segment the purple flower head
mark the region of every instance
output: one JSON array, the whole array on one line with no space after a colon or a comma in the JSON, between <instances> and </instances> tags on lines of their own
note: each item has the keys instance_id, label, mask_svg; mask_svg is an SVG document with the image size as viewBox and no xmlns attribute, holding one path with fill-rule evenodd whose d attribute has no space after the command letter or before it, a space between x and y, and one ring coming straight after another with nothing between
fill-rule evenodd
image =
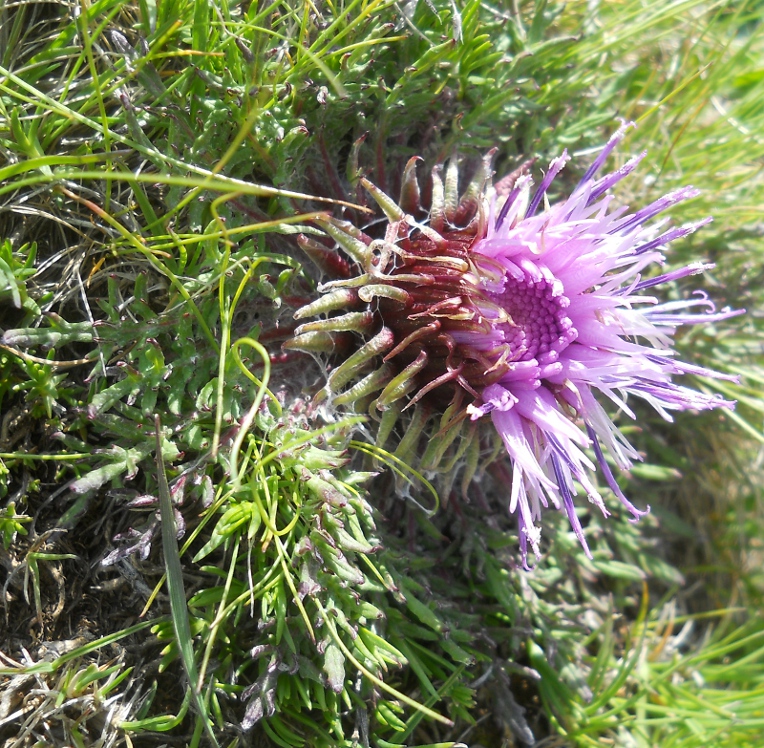
<instances>
[{"instance_id":1,"label":"purple flower head","mask_svg":"<svg viewBox=\"0 0 764 748\"><path fill-rule=\"evenodd\" d=\"M569 159L567 153L554 160L534 193L531 178L522 171L490 187L490 154L460 199L455 165L450 166L443 181L440 166L433 171L432 202L427 213L421 206L414 158L406 168L399 205L364 179L364 186L388 217L384 239L374 239L345 221L327 220L321 225L353 261L356 273L320 285L321 298L297 311L297 319L324 313L328 317L301 325L288 348L341 353L344 360L333 369L318 399L368 410L380 423L378 443L385 441L402 411L415 410L396 453L406 460L431 412L446 412L425 454L443 454L455 439L444 432L491 422L513 464L508 511L517 517L523 561L527 567L528 546L539 556L541 507L563 509L588 556L589 549L573 503L580 489L606 516L608 512L595 484L596 469L636 521L645 512L633 506L619 489L606 457L624 471L639 457L603 407L610 402L633 419L629 396L644 399L669 421L672 410L732 407L733 403L674 382L676 376L689 374L728 379L732 377L676 360L671 337L680 325L720 321L741 312L717 310L703 293L686 300L662 303L644 291L712 267L699 263L643 280L642 271L665 260L661 250L671 241L690 234L711 219L661 232L655 216L674 204L699 194L689 186L671 193L633 214L617 206L608 191L636 168L644 153L611 174L597 178L597 174L630 125L624 125L615 133L568 199L549 206L546 193ZM326 256L328 249L302 236L301 243L313 259ZM359 334L366 342L352 354L340 347Z\"/></svg>"},{"instance_id":2,"label":"purple flower head","mask_svg":"<svg viewBox=\"0 0 764 748\"><path fill-rule=\"evenodd\" d=\"M626 125L617 132L569 198L536 213L552 180L546 177L532 198L530 179L522 176L508 200L492 199L486 234L471 247L476 267L487 269L477 280L488 302L480 305L481 314L492 322L489 334L455 333L457 343L473 347L494 359L512 362L503 377L480 392L480 401L467 407L472 420L489 415L514 465L509 510L519 516L523 557L529 545L538 556L540 531L537 525L543 506L564 509L586 553L591 555L572 503L577 484L607 517L607 510L592 480L597 462L606 481L636 521L644 513L631 504L617 485L605 457L606 453L624 471L639 457L613 422L601 403L609 400L633 419L627 400L630 395L644 399L669 421L671 410L732 407L733 402L674 383L674 376L689 373L731 380L735 378L676 360L670 338L678 326L721 320L741 312L716 310L704 294L685 301L662 303L642 290L713 267L698 263L644 281L640 276L645 267L665 261L660 249L671 240L690 234L710 219L658 234L655 226L647 223L665 208L699 193L690 187L680 189L629 215L624 208L611 209L613 198L603 194L635 168L640 156L615 173L596 179L598 169L626 132ZM553 160L547 176L558 174L568 157ZM585 451L591 447L595 461Z\"/></svg>"}]
</instances>

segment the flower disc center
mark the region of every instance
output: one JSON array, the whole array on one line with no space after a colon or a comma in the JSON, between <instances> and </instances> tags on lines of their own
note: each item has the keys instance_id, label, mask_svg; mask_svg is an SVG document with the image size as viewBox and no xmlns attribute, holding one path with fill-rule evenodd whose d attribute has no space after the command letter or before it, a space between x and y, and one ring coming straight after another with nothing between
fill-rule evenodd
<instances>
[{"instance_id":1,"label":"flower disc center","mask_svg":"<svg viewBox=\"0 0 764 748\"><path fill-rule=\"evenodd\" d=\"M557 359L558 355L576 338L577 334L566 311L571 302L564 294L562 283L544 266L523 261L521 266L505 259L502 263L505 271L503 290L486 293L490 301L502 309L510 319L497 325L504 338L504 344L509 347L511 361L526 361L537 359L541 363L547 363Z\"/></svg>"}]
</instances>

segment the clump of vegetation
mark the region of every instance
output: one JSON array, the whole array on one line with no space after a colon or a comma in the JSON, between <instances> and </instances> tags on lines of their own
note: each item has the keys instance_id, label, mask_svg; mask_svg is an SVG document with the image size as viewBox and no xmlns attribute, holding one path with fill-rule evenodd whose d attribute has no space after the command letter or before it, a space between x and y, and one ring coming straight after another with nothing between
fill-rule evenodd
<instances>
[{"instance_id":1,"label":"clump of vegetation","mask_svg":"<svg viewBox=\"0 0 764 748\"><path fill-rule=\"evenodd\" d=\"M393 2L227 4L100 1L89 5L22 2L0 9L0 525L4 621L0 647L0 738L7 746L237 743L287 746L568 744L573 745L754 745L761 730L761 604L760 351L762 152L761 30L758 3L563 3ZM507 472L481 455L470 493L430 490L428 476L374 446L374 425L359 415L316 414L309 402L325 381L325 362L281 353L294 328L293 311L314 297L317 278L295 238L301 233L319 239L321 216L364 215L359 172L393 195L407 159L418 154L432 164L460 152L468 164L495 146L500 175L535 157L545 164L564 147L585 155L601 146L619 116L639 122L622 154L649 146L645 181L631 183L634 205L693 181L705 192L674 215L677 224L714 214L715 223L677 248L670 265L700 258L715 262L710 289L716 301L750 309L745 317L691 331L679 341L683 358L742 376L741 384L713 383L720 393L739 402L735 413L681 419L669 429L645 411L628 437L656 461L633 469L629 496L654 511L639 527L579 510L594 558L586 559L563 516L546 515L544 529L548 553L531 573L518 568L517 529L506 513Z\"/></svg>"}]
</instances>

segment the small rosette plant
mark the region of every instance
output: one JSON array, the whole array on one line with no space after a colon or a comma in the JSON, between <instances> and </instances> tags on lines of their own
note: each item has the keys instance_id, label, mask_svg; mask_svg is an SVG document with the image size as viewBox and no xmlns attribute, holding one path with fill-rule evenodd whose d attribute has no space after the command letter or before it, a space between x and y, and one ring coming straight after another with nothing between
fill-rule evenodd
<instances>
[{"instance_id":1,"label":"small rosette plant","mask_svg":"<svg viewBox=\"0 0 764 748\"><path fill-rule=\"evenodd\" d=\"M629 398L641 398L669 421L671 411L732 407L733 403L674 381L685 374L731 379L735 377L677 360L672 337L679 326L716 322L742 312L717 309L703 292L681 301L661 302L648 290L713 267L699 262L662 274L644 276L645 270L664 263L665 246L692 233L711 219L662 231L656 217L674 204L699 194L693 187L680 188L632 214L609 191L638 166L644 152L608 176L596 176L629 127L625 125L614 134L568 198L550 205L546 194L568 160L567 152L552 162L535 192L526 167L491 186L490 154L460 197L456 165L450 164L443 180L440 166L433 171L429 211L422 208L414 158L406 169L398 204L365 179L361 182L388 217L383 238L375 239L350 223L327 218L321 225L350 258L348 263L327 262L327 248L302 236L301 245L324 267L342 268L341 276L320 285L321 298L297 311L297 319L324 315L298 327L288 348L342 354L344 361L333 368L318 399L369 411L379 422L383 442L405 410L411 414L403 440L409 448L433 411L445 413L432 443L444 445L454 440L447 433L461 427L472 438L479 423L490 421L512 462L513 476L508 491L508 510L517 517L523 562L527 565L529 547L539 556L541 508L551 506L564 511L587 554L589 549L573 503L579 488L606 516L608 512L594 480L596 470L636 521L644 512L628 501L616 481L607 458L626 471L639 456L607 413L609 404L634 419ZM360 333L364 342L351 350Z\"/></svg>"}]
</instances>

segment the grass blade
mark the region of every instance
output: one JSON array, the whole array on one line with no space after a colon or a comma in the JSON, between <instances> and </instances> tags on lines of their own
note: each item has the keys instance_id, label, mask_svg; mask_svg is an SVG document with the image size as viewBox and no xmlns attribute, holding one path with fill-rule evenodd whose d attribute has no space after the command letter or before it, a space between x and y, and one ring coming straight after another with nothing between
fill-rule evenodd
<instances>
[{"instance_id":1,"label":"grass blade","mask_svg":"<svg viewBox=\"0 0 764 748\"><path fill-rule=\"evenodd\" d=\"M171 607L171 617L183 666L187 676L192 697L207 735L213 745L219 747L212 729L207 707L202 696L194 655L191 632L186 601L171 498L166 476L162 454L161 422L158 414L155 418L156 432L156 458L162 530L162 539Z\"/></svg>"}]
</instances>

